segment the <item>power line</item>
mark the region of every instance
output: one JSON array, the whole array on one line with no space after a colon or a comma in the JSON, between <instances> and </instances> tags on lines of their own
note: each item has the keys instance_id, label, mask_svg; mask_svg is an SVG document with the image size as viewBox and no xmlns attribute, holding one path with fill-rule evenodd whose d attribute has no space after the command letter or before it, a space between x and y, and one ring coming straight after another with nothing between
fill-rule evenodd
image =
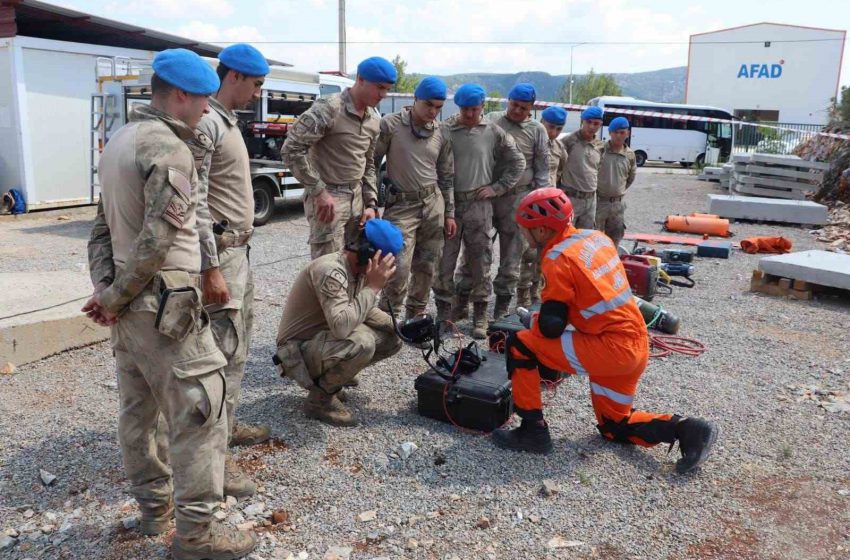
<instances>
[{"instance_id":1,"label":"power line","mask_svg":"<svg viewBox=\"0 0 850 560\"><path fill-rule=\"evenodd\" d=\"M430 41L418 40L376 40L364 41L348 40L346 44L371 45L514 45L547 46L567 46L576 45L578 41L475 41L453 40ZM811 43L836 41L845 42L845 38L821 38L819 39L778 40L768 39L764 40L742 41L586 41L580 42L583 45L597 45L601 46L610 45L616 46L651 45L674 45L757 44ZM337 44L339 40L300 40L278 41L255 41L248 39L241 41L204 41L213 44L234 44L247 41L253 44L265 44L270 45L281 44L304 45L318 45Z\"/></svg>"}]
</instances>

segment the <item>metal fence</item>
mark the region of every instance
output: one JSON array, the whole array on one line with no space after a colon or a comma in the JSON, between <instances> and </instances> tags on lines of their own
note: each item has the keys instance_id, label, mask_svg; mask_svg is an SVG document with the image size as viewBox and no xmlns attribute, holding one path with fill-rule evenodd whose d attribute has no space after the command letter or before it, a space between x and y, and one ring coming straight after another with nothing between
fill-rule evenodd
<instances>
[{"instance_id":1,"label":"metal fence","mask_svg":"<svg viewBox=\"0 0 850 560\"><path fill-rule=\"evenodd\" d=\"M739 124L733 125L733 141L732 154L750 153L754 152L783 155L790 155L799 144L809 139L817 133L823 130L823 125L794 123L765 122L760 124L765 126L743 125Z\"/></svg>"}]
</instances>

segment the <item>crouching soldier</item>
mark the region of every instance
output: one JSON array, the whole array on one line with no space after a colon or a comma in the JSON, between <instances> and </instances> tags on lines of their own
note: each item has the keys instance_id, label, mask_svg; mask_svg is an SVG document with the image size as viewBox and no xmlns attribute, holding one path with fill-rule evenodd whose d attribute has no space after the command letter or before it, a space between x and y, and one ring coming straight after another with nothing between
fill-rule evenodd
<instances>
[{"instance_id":1,"label":"crouching soldier","mask_svg":"<svg viewBox=\"0 0 850 560\"><path fill-rule=\"evenodd\" d=\"M306 416L333 425L353 427L357 422L353 414L342 402L347 398L339 391L364 368L397 353L402 344L395 334L391 316L377 307L378 294L396 271L395 258L403 248L402 233L396 226L382 219L373 219L366 223L357 240L340 252L319 257L307 265L298 275L289 294L279 326L277 338L277 352L273 359L282 376L287 376L309 391L304 407Z\"/></svg>"}]
</instances>

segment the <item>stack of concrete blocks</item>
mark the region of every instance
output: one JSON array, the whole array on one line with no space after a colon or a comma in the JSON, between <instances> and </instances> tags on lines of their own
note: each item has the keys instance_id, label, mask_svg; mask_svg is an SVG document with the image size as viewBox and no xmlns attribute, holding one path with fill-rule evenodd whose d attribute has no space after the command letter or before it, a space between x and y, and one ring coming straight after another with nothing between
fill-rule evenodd
<instances>
[{"instance_id":1,"label":"stack of concrete blocks","mask_svg":"<svg viewBox=\"0 0 850 560\"><path fill-rule=\"evenodd\" d=\"M830 168L828 163L808 161L795 156L753 153L732 156L733 171L731 181L731 191L747 195L796 200L805 200L808 194L815 192L820 186L824 171Z\"/></svg>"},{"instance_id":2,"label":"stack of concrete blocks","mask_svg":"<svg viewBox=\"0 0 850 560\"><path fill-rule=\"evenodd\" d=\"M702 173L696 177L697 179L702 181L717 182L722 189L728 189L731 178L732 170L732 164L725 164L721 167L714 167L708 166L704 168Z\"/></svg>"}]
</instances>

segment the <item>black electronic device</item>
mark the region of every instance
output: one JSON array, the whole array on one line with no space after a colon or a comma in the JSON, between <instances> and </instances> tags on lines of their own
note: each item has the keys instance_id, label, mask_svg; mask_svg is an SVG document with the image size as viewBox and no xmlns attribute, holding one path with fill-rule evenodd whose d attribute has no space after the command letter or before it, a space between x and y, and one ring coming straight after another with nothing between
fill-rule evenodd
<instances>
[{"instance_id":1,"label":"black electronic device","mask_svg":"<svg viewBox=\"0 0 850 560\"><path fill-rule=\"evenodd\" d=\"M510 335L525 329L530 328L530 318L532 314L540 311L540 303L532 304L529 309L509 314L489 323L487 330L488 347L492 352L504 353L504 343Z\"/></svg>"},{"instance_id":2,"label":"black electronic device","mask_svg":"<svg viewBox=\"0 0 850 560\"><path fill-rule=\"evenodd\" d=\"M495 430L505 424L512 415L513 405L510 381L508 377L503 355L487 351L482 353L480 365L470 372L453 376L446 376L434 368L430 368L415 379L414 386L417 392L417 410L420 415L466 428L488 432Z\"/></svg>"}]
</instances>

